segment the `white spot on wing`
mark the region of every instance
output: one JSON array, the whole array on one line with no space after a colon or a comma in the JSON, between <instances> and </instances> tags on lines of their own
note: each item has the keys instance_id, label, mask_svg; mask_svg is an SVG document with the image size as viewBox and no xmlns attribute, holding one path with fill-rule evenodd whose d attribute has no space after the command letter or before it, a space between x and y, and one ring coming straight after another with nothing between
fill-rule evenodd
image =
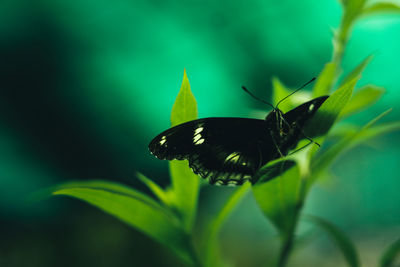
<instances>
[{"instance_id":1,"label":"white spot on wing","mask_svg":"<svg viewBox=\"0 0 400 267\"><path fill-rule=\"evenodd\" d=\"M204 128L203 127L199 127L195 130L194 134L196 135L202 132Z\"/></svg>"},{"instance_id":2,"label":"white spot on wing","mask_svg":"<svg viewBox=\"0 0 400 267\"><path fill-rule=\"evenodd\" d=\"M215 183L215 185L222 185L225 183L223 181L219 180L218 179Z\"/></svg>"},{"instance_id":3,"label":"white spot on wing","mask_svg":"<svg viewBox=\"0 0 400 267\"><path fill-rule=\"evenodd\" d=\"M225 162L231 161L231 162L235 163L239 160L240 156L240 153L238 152L234 152L232 153L226 157Z\"/></svg>"},{"instance_id":4,"label":"white spot on wing","mask_svg":"<svg viewBox=\"0 0 400 267\"><path fill-rule=\"evenodd\" d=\"M200 126L196 129L195 128L193 139L194 145L199 145L203 143L204 143L205 139L203 138L202 137L201 133L204 129L204 127Z\"/></svg>"},{"instance_id":5,"label":"white spot on wing","mask_svg":"<svg viewBox=\"0 0 400 267\"><path fill-rule=\"evenodd\" d=\"M227 184L227 186L232 187L239 185L238 184L238 182L233 180L232 181L228 181Z\"/></svg>"},{"instance_id":6,"label":"white spot on wing","mask_svg":"<svg viewBox=\"0 0 400 267\"><path fill-rule=\"evenodd\" d=\"M164 145L165 141L166 143L166 136L162 136L162 137L159 143L160 143L161 146Z\"/></svg>"},{"instance_id":7,"label":"white spot on wing","mask_svg":"<svg viewBox=\"0 0 400 267\"><path fill-rule=\"evenodd\" d=\"M309 107L309 112L313 111L314 107L315 107L314 104L311 104Z\"/></svg>"},{"instance_id":8,"label":"white spot on wing","mask_svg":"<svg viewBox=\"0 0 400 267\"><path fill-rule=\"evenodd\" d=\"M205 139L203 138L200 139L196 142L193 144L198 145L199 145L203 143L204 143Z\"/></svg>"},{"instance_id":9,"label":"white spot on wing","mask_svg":"<svg viewBox=\"0 0 400 267\"><path fill-rule=\"evenodd\" d=\"M199 134L195 135L193 139L194 143L198 142L201 138L201 136L202 135Z\"/></svg>"}]
</instances>

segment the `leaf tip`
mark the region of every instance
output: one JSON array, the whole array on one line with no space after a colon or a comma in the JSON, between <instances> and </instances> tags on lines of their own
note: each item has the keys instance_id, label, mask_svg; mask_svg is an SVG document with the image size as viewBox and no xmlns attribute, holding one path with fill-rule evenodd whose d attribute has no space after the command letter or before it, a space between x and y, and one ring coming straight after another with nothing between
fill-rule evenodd
<instances>
[{"instance_id":1,"label":"leaf tip","mask_svg":"<svg viewBox=\"0 0 400 267\"><path fill-rule=\"evenodd\" d=\"M189 79L188 78L186 68L184 68L183 74L182 85L181 87L185 86L183 85L188 85L189 89L190 89Z\"/></svg>"}]
</instances>

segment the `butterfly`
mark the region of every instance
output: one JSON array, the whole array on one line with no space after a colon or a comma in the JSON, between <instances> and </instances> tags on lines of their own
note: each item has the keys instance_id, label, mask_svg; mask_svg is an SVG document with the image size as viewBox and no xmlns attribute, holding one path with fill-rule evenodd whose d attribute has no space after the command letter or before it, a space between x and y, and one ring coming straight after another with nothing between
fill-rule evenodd
<instances>
[{"instance_id":1,"label":"butterfly","mask_svg":"<svg viewBox=\"0 0 400 267\"><path fill-rule=\"evenodd\" d=\"M252 176L264 165L270 161L287 155L290 150L295 148L300 140L305 138L310 139L304 133L304 128L328 96L322 96L304 103L284 114L278 107L279 103L268 114L264 120L256 119L228 117L213 117L193 120L173 127L157 135L149 144L149 150L156 158L164 160L188 160L189 166L195 173L208 180L210 184L229 185L240 185L249 179L253 184ZM247 89L242 88L253 96Z\"/></svg>"}]
</instances>

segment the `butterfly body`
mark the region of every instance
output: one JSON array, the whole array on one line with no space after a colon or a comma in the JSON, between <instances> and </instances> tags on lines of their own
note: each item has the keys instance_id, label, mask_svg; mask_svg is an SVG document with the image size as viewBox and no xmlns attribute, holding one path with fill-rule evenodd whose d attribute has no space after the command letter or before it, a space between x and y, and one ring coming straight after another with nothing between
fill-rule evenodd
<instances>
[{"instance_id":1,"label":"butterfly body","mask_svg":"<svg viewBox=\"0 0 400 267\"><path fill-rule=\"evenodd\" d=\"M223 118L219 117L198 119L181 124L164 131L153 139L149 145L150 152L159 159L168 160L188 160L193 172L209 180L210 184L233 185L239 185L252 178L258 169L270 161L286 155L291 149L295 148L298 142L305 137L303 131L305 125L313 116L317 110L328 97L324 96L309 101L285 113L276 108L269 113L264 120L243 118Z\"/></svg>"}]
</instances>

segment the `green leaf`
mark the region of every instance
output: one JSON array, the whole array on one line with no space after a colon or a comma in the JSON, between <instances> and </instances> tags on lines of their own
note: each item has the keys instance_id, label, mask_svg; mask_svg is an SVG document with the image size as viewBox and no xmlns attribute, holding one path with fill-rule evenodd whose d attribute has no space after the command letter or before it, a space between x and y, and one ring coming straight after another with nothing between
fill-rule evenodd
<instances>
[{"instance_id":1,"label":"green leaf","mask_svg":"<svg viewBox=\"0 0 400 267\"><path fill-rule=\"evenodd\" d=\"M349 237L342 231L334 225L326 220L318 217L312 216L308 216L304 218L313 223L319 227L326 232L333 242L335 243L342 253L348 265L352 267L356 267L360 266L359 262L359 258L357 252L353 243Z\"/></svg>"},{"instance_id":2,"label":"green leaf","mask_svg":"<svg viewBox=\"0 0 400 267\"><path fill-rule=\"evenodd\" d=\"M118 193L130 196L134 198L140 198L151 205L159 205L157 201L150 197L136 190L125 185L114 182L107 181L103 180L90 180L88 181L73 181L62 184L51 188L45 191L51 194L56 191L60 189L66 189L70 188L83 187L105 189L109 191L113 191ZM165 211L168 212L168 210Z\"/></svg>"},{"instance_id":3,"label":"green leaf","mask_svg":"<svg viewBox=\"0 0 400 267\"><path fill-rule=\"evenodd\" d=\"M182 219L186 230L190 232L194 222L197 208L197 203L199 188L199 177L192 172L188 166L187 161L178 161L174 160L169 162L171 178L172 182L173 202L176 207L182 215ZM190 89L190 85L185 70L181 88L171 111L171 127L197 118L197 103Z\"/></svg>"},{"instance_id":4,"label":"green leaf","mask_svg":"<svg viewBox=\"0 0 400 267\"><path fill-rule=\"evenodd\" d=\"M191 262L193 258L189 248L191 248L187 234L182 229L178 219L168 210L164 208L155 201L147 196L137 191L125 186L115 183L100 181L91 181L87 182L77 182L60 185L54 190L53 195L61 195L73 197L84 201L98 208L140 231L170 248L179 256L187 262Z\"/></svg>"},{"instance_id":5,"label":"green leaf","mask_svg":"<svg viewBox=\"0 0 400 267\"><path fill-rule=\"evenodd\" d=\"M354 145L352 146L357 145L370 139L388 133L400 130L400 121L396 121L396 122L387 123L383 124L360 131L360 132L353 141Z\"/></svg>"},{"instance_id":6,"label":"green leaf","mask_svg":"<svg viewBox=\"0 0 400 267\"><path fill-rule=\"evenodd\" d=\"M172 108L171 117L171 126L175 126L182 123L192 120L197 119L198 115L197 107L197 103L195 98L191 90L188 78L186 74L186 70L184 70L184 74L183 79L180 90L178 94L174 104Z\"/></svg>"},{"instance_id":7,"label":"green leaf","mask_svg":"<svg viewBox=\"0 0 400 267\"><path fill-rule=\"evenodd\" d=\"M309 174L310 155L313 150L312 146L307 146L293 154L268 163L260 169L256 175L259 179L252 187L255 199L266 217L270 220L280 233L283 239L287 238L291 233L296 225L299 212L305 197L303 187L306 178Z\"/></svg>"},{"instance_id":8,"label":"green leaf","mask_svg":"<svg viewBox=\"0 0 400 267\"><path fill-rule=\"evenodd\" d=\"M344 78L340 84L340 86L341 86L351 81L360 76L373 57L372 55L371 55L366 58L355 68Z\"/></svg>"},{"instance_id":9,"label":"green leaf","mask_svg":"<svg viewBox=\"0 0 400 267\"><path fill-rule=\"evenodd\" d=\"M351 148L363 142L365 142L380 135L382 135L391 132L400 130L400 122L394 122L382 124L377 126L373 126L377 121L387 114L391 110L387 110L389 111L384 112L372 120L361 129L357 131L351 129L337 142L322 153L318 154L312 162L311 167L311 171L313 174L308 181L308 187L310 187L317 177L331 165L338 155Z\"/></svg>"},{"instance_id":10,"label":"green leaf","mask_svg":"<svg viewBox=\"0 0 400 267\"><path fill-rule=\"evenodd\" d=\"M399 239L393 243L385 250L380 259L380 267L393 267L398 266L395 261L400 257L400 239Z\"/></svg>"},{"instance_id":11,"label":"green leaf","mask_svg":"<svg viewBox=\"0 0 400 267\"><path fill-rule=\"evenodd\" d=\"M364 130L367 129L371 128L373 126L380 120L385 116L391 112L392 110L392 108L389 109L383 112L373 119L366 124L363 128Z\"/></svg>"},{"instance_id":12,"label":"green leaf","mask_svg":"<svg viewBox=\"0 0 400 267\"><path fill-rule=\"evenodd\" d=\"M348 0L338 0L343 7L345 7L347 4Z\"/></svg>"},{"instance_id":13,"label":"green leaf","mask_svg":"<svg viewBox=\"0 0 400 267\"><path fill-rule=\"evenodd\" d=\"M251 183L246 183L236 189L231 195L221 210L218 214L210 224L203 236L204 266L221 266L220 260L219 258L221 254L219 250L218 241L218 236L224 224L235 209L239 203L248 192L251 186Z\"/></svg>"},{"instance_id":14,"label":"green leaf","mask_svg":"<svg viewBox=\"0 0 400 267\"><path fill-rule=\"evenodd\" d=\"M154 182L153 181L142 174L138 172L137 171L136 175L153 193L155 196L165 204L169 206L171 204L171 200L169 195L160 187Z\"/></svg>"},{"instance_id":15,"label":"green leaf","mask_svg":"<svg viewBox=\"0 0 400 267\"><path fill-rule=\"evenodd\" d=\"M398 4L387 2L378 2L364 8L363 12L362 10L362 15L373 15L385 13L399 13L400 11L400 7Z\"/></svg>"},{"instance_id":16,"label":"green leaf","mask_svg":"<svg viewBox=\"0 0 400 267\"><path fill-rule=\"evenodd\" d=\"M264 214L272 223L284 238L288 235L294 225L296 218L296 207L299 196L300 180L300 172L298 166L294 165L285 172L268 182L254 184L252 188L254 196L259 206Z\"/></svg>"},{"instance_id":17,"label":"green leaf","mask_svg":"<svg viewBox=\"0 0 400 267\"><path fill-rule=\"evenodd\" d=\"M384 88L375 86L373 85L366 85L361 88L355 92L353 96L350 100L348 104L345 106L340 114L340 117L346 117L357 112L362 110L370 106L371 106L379 100L384 93L385 92Z\"/></svg>"},{"instance_id":18,"label":"green leaf","mask_svg":"<svg viewBox=\"0 0 400 267\"><path fill-rule=\"evenodd\" d=\"M343 85L330 96L321 106L310 122L306 127L304 131L308 137L313 137L322 136L326 134L330 129L333 125L336 119L349 100L352 94L354 87L360 77L357 77Z\"/></svg>"},{"instance_id":19,"label":"green leaf","mask_svg":"<svg viewBox=\"0 0 400 267\"><path fill-rule=\"evenodd\" d=\"M366 0L343 0L342 2L343 14L341 19L340 26L338 30L334 32L333 45L334 50L333 53L332 61L337 63L338 67L343 59L345 48L352 30L354 24L361 14L363 9L365 5Z\"/></svg>"},{"instance_id":20,"label":"green leaf","mask_svg":"<svg viewBox=\"0 0 400 267\"><path fill-rule=\"evenodd\" d=\"M348 30L362 12L364 8L366 0L347 0L345 5L344 8L344 13L342 21L342 26L346 32Z\"/></svg>"},{"instance_id":21,"label":"green leaf","mask_svg":"<svg viewBox=\"0 0 400 267\"><path fill-rule=\"evenodd\" d=\"M332 87L336 77L337 71L337 67L336 63L332 62L328 62L330 63L325 64L324 68L320 74L317 78L313 91L314 97L320 97L318 96L328 95Z\"/></svg>"},{"instance_id":22,"label":"green leaf","mask_svg":"<svg viewBox=\"0 0 400 267\"><path fill-rule=\"evenodd\" d=\"M200 184L199 177L192 172L188 165L187 161L179 161L176 160L169 162L170 169L170 173L172 181L173 186L172 188L174 204L181 213L185 228L189 233L194 223L197 207L197 203L198 195Z\"/></svg>"}]
</instances>

